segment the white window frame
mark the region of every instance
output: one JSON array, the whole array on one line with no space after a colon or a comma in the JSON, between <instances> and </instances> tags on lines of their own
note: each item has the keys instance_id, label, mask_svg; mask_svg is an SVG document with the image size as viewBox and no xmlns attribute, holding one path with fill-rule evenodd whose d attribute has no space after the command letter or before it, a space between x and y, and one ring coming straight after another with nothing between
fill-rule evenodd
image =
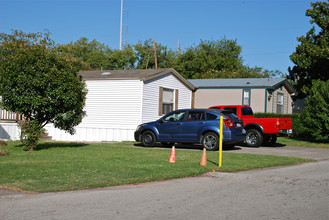
<instances>
[{"instance_id":1,"label":"white window frame","mask_svg":"<svg viewBox=\"0 0 329 220\"><path fill-rule=\"evenodd\" d=\"M250 106L251 91L250 89L243 89L243 98L242 102L243 100L243 105L247 105Z\"/></svg>"},{"instance_id":2,"label":"white window frame","mask_svg":"<svg viewBox=\"0 0 329 220\"><path fill-rule=\"evenodd\" d=\"M276 113L283 114L284 114L284 94L282 93L277 93L277 109Z\"/></svg>"}]
</instances>

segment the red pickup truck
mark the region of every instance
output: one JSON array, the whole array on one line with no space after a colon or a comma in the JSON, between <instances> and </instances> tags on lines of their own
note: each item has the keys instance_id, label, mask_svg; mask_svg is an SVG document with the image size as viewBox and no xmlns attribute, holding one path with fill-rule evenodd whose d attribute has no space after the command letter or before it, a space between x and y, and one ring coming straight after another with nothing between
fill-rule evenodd
<instances>
[{"instance_id":1,"label":"red pickup truck","mask_svg":"<svg viewBox=\"0 0 329 220\"><path fill-rule=\"evenodd\" d=\"M244 124L246 132L246 137L245 142L247 146L253 147L257 147L261 145L265 145L270 146L275 144L277 139L277 134L280 133L290 134L292 131L292 118L255 118L252 110L250 106L244 105L223 105L221 106L213 106L209 108L222 109L231 111L244 121Z\"/></svg>"}]
</instances>

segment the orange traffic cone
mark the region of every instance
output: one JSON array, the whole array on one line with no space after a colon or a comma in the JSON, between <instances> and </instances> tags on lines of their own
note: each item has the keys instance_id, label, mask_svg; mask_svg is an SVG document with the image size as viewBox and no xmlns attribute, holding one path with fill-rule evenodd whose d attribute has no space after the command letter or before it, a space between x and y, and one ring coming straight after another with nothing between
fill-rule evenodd
<instances>
[{"instance_id":1,"label":"orange traffic cone","mask_svg":"<svg viewBox=\"0 0 329 220\"><path fill-rule=\"evenodd\" d=\"M207 159L206 152L206 148L203 148L202 157L201 155L200 165L203 166L207 166Z\"/></svg>"},{"instance_id":2,"label":"orange traffic cone","mask_svg":"<svg viewBox=\"0 0 329 220\"><path fill-rule=\"evenodd\" d=\"M173 146L171 152L169 160L169 163L175 163L175 146Z\"/></svg>"}]
</instances>

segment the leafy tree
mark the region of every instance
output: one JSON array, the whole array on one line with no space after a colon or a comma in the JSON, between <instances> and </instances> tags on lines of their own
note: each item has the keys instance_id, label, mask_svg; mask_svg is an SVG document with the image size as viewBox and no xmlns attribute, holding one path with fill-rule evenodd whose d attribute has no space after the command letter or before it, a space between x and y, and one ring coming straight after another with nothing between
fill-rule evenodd
<instances>
[{"instance_id":1,"label":"leafy tree","mask_svg":"<svg viewBox=\"0 0 329 220\"><path fill-rule=\"evenodd\" d=\"M201 41L199 45L190 47L181 53L176 52L156 42L156 48L157 64L158 68L174 68L187 78L255 78L277 76L277 72L265 70L263 68L255 67L253 68L243 65L241 54L241 47L237 44L236 40L229 40L225 39L214 41ZM86 62L94 69L155 69L154 44L151 39L140 41L134 45L128 45L122 50L112 50L108 47L94 40L89 42L87 38L82 38L76 42L64 45L57 45L56 50L63 54L69 54Z\"/></svg>"},{"instance_id":2,"label":"leafy tree","mask_svg":"<svg viewBox=\"0 0 329 220\"><path fill-rule=\"evenodd\" d=\"M83 109L87 92L84 82L78 75L78 71L86 66L79 60L70 56L58 54L53 50L54 42L50 39L49 34L35 33L31 33L27 34L19 31L14 31L9 35L4 33L0 33L0 94L2 98L1 104L4 109L18 113L24 116L25 124L22 125L21 139L23 144L31 151L35 147L41 135L42 129L47 123L53 123L55 127L66 131L73 135L75 131L74 127L80 123L85 114Z\"/></svg>"},{"instance_id":3,"label":"leafy tree","mask_svg":"<svg viewBox=\"0 0 329 220\"><path fill-rule=\"evenodd\" d=\"M223 39L219 41L205 41L201 40L200 44L194 47L192 46L190 47L183 53L178 57L177 64L174 68L176 69L187 78L220 78L220 72L225 70L226 71L231 71L239 69L242 65L242 59L240 55L241 51L241 47L236 42L231 40Z\"/></svg>"},{"instance_id":4,"label":"leafy tree","mask_svg":"<svg viewBox=\"0 0 329 220\"><path fill-rule=\"evenodd\" d=\"M296 48L296 50L290 57L291 61L296 65L292 68L293 69L289 68L289 79L293 80L296 84L297 91L301 91L304 86L311 88L312 80L317 79L325 81L329 79L329 10L329 5L328 1L322 2L311 3L312 8L308 9L305 15L311 18L310 23L318 25L319 32L317 32L315 27L313 26L311 30L306 33L306 36L304 36L297 38L300 43ZM305 96L305 93L301 93L300 92L301 96Z\"/></svg>"},{"instance_id":5,"label":"leafy tree","mask_svg":"<svg viewBox=\"0 0 329 220\"><path fill-rule=\"evenodd\" d=\"M109 66L106 68L109 69L134 69L137 58L135 53L132 47L131 46L127 46L122 50L116 50L111 53L108 57L109 61Z\"/></svg>"},{"instance_id":6,"label":"leafy tree","mask_svg":"<svg viewBox=\"0 0 329 220\"><path fill-rule=\"evenodd\" d=\"M76 42L72 42L68 44L64 45L60 45L56 46L55 50L63 54L68 54L80 59L89 65L93 69L110 69L111 67L111 63L109 59L109 55L113 52L112 51L109 47L102 44L95 40L89 41L87 38L83 37Z\"/></svg>"},{"instance_id":7,"label":"leafy tree","mask_svg":"<svg viewBox=\"0 0 329 220\"><path fill-rule=\"evenodd\" d=\"M155 67L155 61L154 46L153 41L150 39L143 42L141 41L135 45L134 46L135 51L137 59L136 69L154 69ZM172 63L175 56L175 53L171 50L167 49L167 47L162 45L158 43L155 43L156 47L157 65L158 68L165 68L172 67L171 64Z\"/></svg>"},{"instance_id":8,"label":"leafy tree","mask_svg":"<svg viewBox=\"0 0 329 220\"><path fill-rule=\"evenodd\" d=\"M281 74L280 76L280 71L271 71L264 69L260 67L256 67L252 68L247 66L243 66L239 68L239 69L231 71L224 70L219 72L218 76L221 78L262 78L275 77L279 77L283 75Z\"/></svg>"},{"instance_id":9,"label":"leafy tree","mask_svg":"<svg viewBox=\"0 0 329 220\"><path fill-rule=\"evenodd\" d=\"M300 128L298 129L299 133L298 136L304 138L315 141L322 142L329 142L329 85L329 81L314 80L311 89L307 89L304 91L308 96L305 103L305 108L302 113L299 117L299 124Z\"/></svg>"},{"instance_id":10,"label":"leafy tree","mask_svg":"<svg viewBox=\"0 0 329 220\"><path fill-rule=\"evenodd\" d=\"M201 40L200 44L196 46L190 46L186 51L179 55L177 60L173 63L173 67L186 78L202 79L203 78L239 78L262 77L266 77L270 75L262 70L262 68L251 68L243 65L243 61L241 55L241 47L238 45L236 40L229 40L225 38L224 39L215 41L207 41Z\"/></svg>"}]
</instances>

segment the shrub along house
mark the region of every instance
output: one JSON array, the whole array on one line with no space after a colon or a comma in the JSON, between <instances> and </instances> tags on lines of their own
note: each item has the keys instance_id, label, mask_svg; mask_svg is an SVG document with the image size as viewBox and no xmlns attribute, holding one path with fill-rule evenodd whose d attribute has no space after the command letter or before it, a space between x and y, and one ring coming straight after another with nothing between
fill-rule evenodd
<instances>
[{"instance_id":1,"label":"shrub along house","mask_svg":"<svg viewBox=\"0 0 329 220\"><path fill-rule=\"evenodd\" d=\"M192 92L196 88L173 69L168 69L121 70L99 71L82 71L80 74L86 82L88 92L84 109L87 115L76 128L76 135L71 135L55 128L51 125L46 126L48 133L52 140L67 141L134 141L134 131L139 124L156 120L166 113L176 109L188 108L192 108Z\"/></svg>"},{"instance_id":2,"label":"shrub along house","mask_svg":"<svg viewBox=\"0 0 329 220\"><path fill-rule=\"evenodd\" d=\"M293 103L293 97L295 96L296 92L290 83L286 79L280 78L241 78L237 79L193 79L187 80L197 88L197 90L194 95L194 108L207 108L216 105L247 105L251 106L254 112L275 113L289 114L292 113Z\"/></svg>"}]
</instances>

